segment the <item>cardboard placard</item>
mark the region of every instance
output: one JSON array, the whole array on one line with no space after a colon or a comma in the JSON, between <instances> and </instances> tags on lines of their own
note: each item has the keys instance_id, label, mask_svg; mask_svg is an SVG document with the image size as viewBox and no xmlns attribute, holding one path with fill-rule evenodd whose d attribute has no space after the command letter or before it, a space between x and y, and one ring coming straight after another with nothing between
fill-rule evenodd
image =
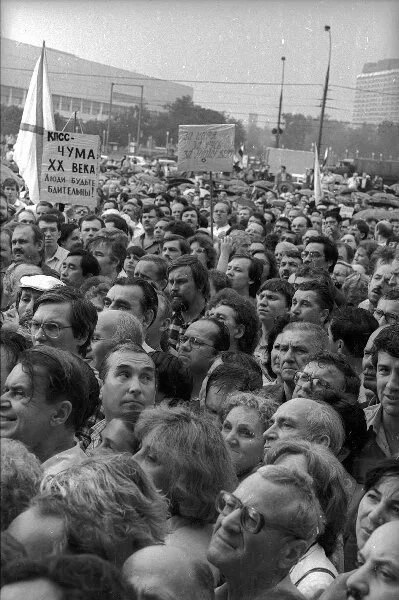
<instances>
[{"instance_id":1,"label":"cardboard placard","mask_svg":"<svg viewBox=\"0 0 399 600\"><path fill-rule=\"evenodd\" d=\"M178 150L178 170L181 171L231 172L233 170L234 156L234 148L235 124L212 124L210 125L179 125Z\"/></svg>"},{"instance_id":2,"label":"cardboard placard","mask_svg":"<svg viewBox=\"0 0 399 600\"><path fill-rule=\"evenodd\" d=\"M86 206L94 209L96 204L99 170L100 148L100 137L96 135L90 135L65 132L45 131L43 138L44 141L40 184L40 200L55 203L60 203Z\"/></svg>"},{"instance_id":3,"label":"cardboard placard","mask_svg":"<svg viewBox=\"0 0 399 600\"><path fill-rule=\"evenodd\" d=\"M340 209L340 216L343 218L352 218L352 217L354 213L354 207L348 206L342 206Z\"/></svg>"}]
</instances>

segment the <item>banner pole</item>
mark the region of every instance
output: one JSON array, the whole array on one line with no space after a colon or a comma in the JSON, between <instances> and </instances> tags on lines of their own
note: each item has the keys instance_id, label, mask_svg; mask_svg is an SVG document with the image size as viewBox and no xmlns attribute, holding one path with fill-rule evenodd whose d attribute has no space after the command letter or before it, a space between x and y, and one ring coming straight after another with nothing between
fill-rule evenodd
<instances>
[{"instance_id":1,"label":"banner pole","mask_svg":"<svg viewBox=\"0 0 399 600\"><path fill-rule=\"evenodd\" d=\"M211 237L213 241L213 226L214 228L213 219L213 186L212 171L209 172L210 178L210 213L211 223L210 227L211 231Z\"/></svg>"}]
</instances>

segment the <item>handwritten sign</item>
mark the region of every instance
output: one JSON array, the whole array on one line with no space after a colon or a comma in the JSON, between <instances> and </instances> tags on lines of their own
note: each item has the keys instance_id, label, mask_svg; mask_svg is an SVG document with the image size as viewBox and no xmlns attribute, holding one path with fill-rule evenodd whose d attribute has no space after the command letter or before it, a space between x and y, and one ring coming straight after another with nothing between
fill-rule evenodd
<instances>
[{"instance_id":1,"label":"handwritten sign","mask_svg":"<svg viewBox=\"0 0 399 600\"><path fill-rule=\"evenodd\" d=\"M227 172L232 171L234 159L234 146L235 124L214 124L210 125L179 125L178 150L178 171L188 171Z\"/></svg>"},{"instance_id":2,"label":"handwritten sign","mask_svg":"<svg viewBox=\"0 0 399 600\"><path fill-rule=\"evenodd\" d=\"M100 142L99 136L65 132L45 131L42 162L40 199L54 203L75 204L95 208L96 202L99 170Z\"/></svg>"},{"instance_id":3,"label":"handwritten sign","mask_svg":"<svg viewBox=\"0 0 399 600\"><path fill-rule=\"evenodd\" d=\"M354 207L348 206L342 206L340 209L340 216L345 219L349 218L353 218L352 217L354 213Z\"/></svg>"}]
</instances>

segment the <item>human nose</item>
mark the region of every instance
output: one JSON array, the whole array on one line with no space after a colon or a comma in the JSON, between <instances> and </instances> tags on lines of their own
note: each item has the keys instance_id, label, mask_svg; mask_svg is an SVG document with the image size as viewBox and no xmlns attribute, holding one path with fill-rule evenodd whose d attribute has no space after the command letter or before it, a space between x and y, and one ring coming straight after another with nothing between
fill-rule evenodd
<instances>
[{"instance_id":1,"label":"human nose","mask_svg":"<svg viewBox=\"0 0 399 600\"><path fill-rule=\"evenodd\" d=\"M264 442L271 441L277 439L277 428L275 424L272 424L263 434L263 436Z\"/></svg>"},{"instance_id":2,"label":"human nose","mask_svg":"<svg viewBox=\"0 0 399 600\"><path fill-rule=\"evenodd\" d=\"M45 340L47 339L43 328L43 324L40 324L36 330L32 335L33 338L38 341Z\"/></svg>"},{"instance_id":3,"label":"human nose","mask_svg":"<svg viewBox=\"0 0 399 600\"><path fill-rule=\"evenodd\" d=\"M7 397L8 392L3 392L0 397L0 404L3 409L6 408L11 408L11 403L9 399Z\"/></svg>"},{"instance_id":4,"label":"human nose","mask_svg":"<svg viewBox=\"0 0 399 600\"><path fill-rule=\"evenodd\" d=\"M232 446L236 446L238 445L238 441L236 433L234 430L232 430L226 435L225 436L225 440L228 445Z\"/></svg>"},{"instance_id":5,"label":"human nose","mask_svg":"<svg viewBox=\"0 0 399 600\"><path fill-rule=\"evenodd\" d=\"M362 565L355 571L349 577L346 582L347 588L347 592L349 593L358 600L367 596L369 592L369 587L367 573L367 569L366 565Z\"/></svg>"},{"instance_id":6,"label":"human nose","mask_svg":"<svg viewBox=\"0 0 399 600\"><path fill-rule=\"evenodd\" d=\"M130 381L129 384L129 393L137 394L138 393L141 391L140 384L140 382L138 376L132 376Z\"/></svg>"}]
</instances>

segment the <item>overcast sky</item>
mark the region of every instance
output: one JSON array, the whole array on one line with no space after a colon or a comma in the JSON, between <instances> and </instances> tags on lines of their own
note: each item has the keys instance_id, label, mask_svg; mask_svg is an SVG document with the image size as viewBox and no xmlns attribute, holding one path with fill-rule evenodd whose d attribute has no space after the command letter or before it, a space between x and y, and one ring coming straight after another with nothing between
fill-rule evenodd
<instances>
[{"instance_id":1,"label":"overcast sky","mask_svg":"<svg viewBox=\"0 0 399 600\"><path fill-rule=\"evenodd\" d=\"M225 111L246 121L249 113L258 113L260 122L276 123L282 62L280 57L285 56L285 82L283 111L318 115L328 57L328 35L324 30L325 23L331 26L332 52L328 114L341 120L351 120L354 91L334 86L356 87L356 78L366 62L399 57L399 2L395 0L278 0L139 0L1 0L1 32L4 37L39 46L45 40L48 47L72 53L80 57L156 77L187 82L194 87L194 101L206 107Z\"/></svg>"}]
</instances>

